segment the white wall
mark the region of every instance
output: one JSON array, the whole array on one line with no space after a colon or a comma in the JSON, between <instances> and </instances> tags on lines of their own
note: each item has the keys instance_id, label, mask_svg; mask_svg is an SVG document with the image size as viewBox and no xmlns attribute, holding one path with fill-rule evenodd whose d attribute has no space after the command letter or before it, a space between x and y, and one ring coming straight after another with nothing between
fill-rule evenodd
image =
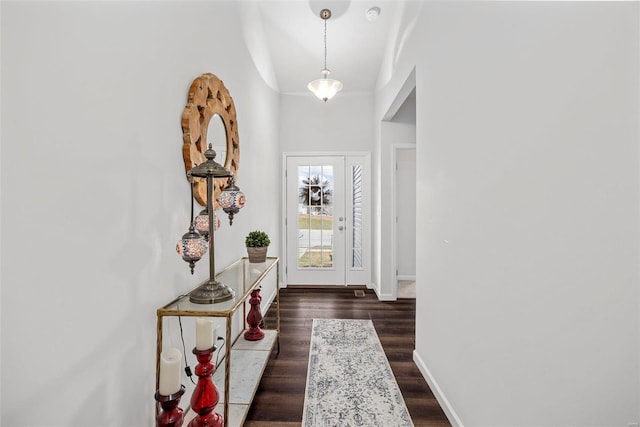
<instances>
[{"instance_id":1,"label":"white wall","mask_svg":"<svg viewBox=\"0 0 640 427\"><path fill-rule=\"evenodd\" d=\"M374 127L372 126L374 99L372 94L340 94L326 103L309 94L305 95L280 95L280 145L283 153L316 153L327 152L333 154L338 153L372 153L374 145Z\"/></svg>"},{"instance_id":2,"label":"white wall","mask_svg":"<svg viewBox=\"0 0 640 427\"><path fill-rule=\"evenodd\" d=\"M396 229L395 246L397 277L401 280L408 280L415 277L416 271L416 191L415 148L404 148L397 148L395 153L397 166L395 186L396 208Z\"/></svg>"},{"instance_id":3,"label":"white wall","mask_svg":"<svg viewBox=\"0 0 640 427\"><path fill-rule=\"evenodd\" d=\"M213 72L223 79L235 100L238 115L241 157L238 182L249 200L230 228L227 223L216 236L218 268L245 254L243 239L249 229L261 228L277 237L279 207L272 193L263 189L279 185L278 96L262 81L244 45L237 7L233 2L2 2L2 131L1 135L2 291L2 426L146 426L154 424L155 342L155 310L178 294L194 288L208 273L208 264L201 260L193 277L175 251L175 243L188 228L189 200L181 152L182 138L180 122L191 80L205 72ZM193 347L192 332L185 329L187 352ZM279 247L276 237L269 253L278 255Z\"/></svg>"},{"instance_id":4,"label":"white wall","mask_svg":"<svg viewBox=\"0 0 640 427\"><path fill-rule=\"evenodd\" d=\"M407 97L390 122L383 122L383 139L390 144L394 154L396 163L395 170L395 188L394 188L396 228L395 244L396 248L395 252L397 276L402 280L406 280L415 277L416 265L416 212L415 208L416 196L415 149L416 127L416 106L415 95Z\"/></svg>"},{"instance_id":5,"label":"white wall","mask_svg":"<svg viewBox=\"0 0 640 427\"><path fill-rule=\"evenodd\" d=\"M389 196L395 190L392 186L393 181L392 150L392 144L416 144L415 111L401 111L407 97L415 87L415 74L416 54L419 50L420 44L418 38L413 36L423 3L419 1L410 1L402 4L397 15L394 19L394 26L398 28L397 36L389 40L381 66L378 82L380 89L375 94L374 123L374 152L373 157L374 171L374 204L375 208L373 242L374 259L373 280L378 297L383 300L394 300L396 296L396 275L392 263L388 261L393 257L393 245L391 231L395 221L392 207L389 201ZM398 113L397 121L394 116ZM413 115L413 121L409 118Z\"/></svg>"},{"instance_id":6,"label":"white wall","mask_svg":"<svg viewBox=\"0 0 640 427\"><path fill-rule=\"evenodd\" d=\"M373 94L339 94L325 104L310 93L306 96L298 95L280 95L280 127L281 147L283 152L292 151L298 152L341 151L362 151L371 152L373 145L373 127L371 123L373 115Z\"/></svg>"},{"instance_id":7,"label":"white wall","mask_svg":"<svg viewBox=\"0 0 640 427\"><path fill-rule=\"evenodd\" d=\"M412 63L417 63L417 182L418 238L425 246L418 245L416 343L416 358L455 421L468 426L626 425L639 420L638 224L639 60L639 12L637 3L579 2L470 3L424 3L413 42L408 41L400 58L393 57L396 74L378 94L376 113L383 113Z\"/></svg>"}]
</instances>

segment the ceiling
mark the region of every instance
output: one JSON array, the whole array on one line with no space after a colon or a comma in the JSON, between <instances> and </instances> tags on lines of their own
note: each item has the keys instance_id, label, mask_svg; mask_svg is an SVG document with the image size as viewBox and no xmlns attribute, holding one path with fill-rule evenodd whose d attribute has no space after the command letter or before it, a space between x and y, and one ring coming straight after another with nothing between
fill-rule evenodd
<instances>
[{"instance_id":1,"label":"ceiling","mask_svg":"<svg viewBox=\"0 0 640 427\"><path fill-rule=\"evenodd\" d=\"M306 86L310 81L321 77L320 71L324 66L324 47L323 42L324 24L319 15L321 9L326 8L332 10L332 16L327 22L327 67L331 72L331 77L340 80L344 85L343 93L369 93L375 90L381 62L387 42L390 38L395 16L403 2L386 0L291 0L287 1L257 1L264 34L265 42L269 51L279 91L288 94L309 94ZM370 21L366 18L366 12L373 6L379 7L381 11L377 19Z\"/></svg>"}]
</instances>

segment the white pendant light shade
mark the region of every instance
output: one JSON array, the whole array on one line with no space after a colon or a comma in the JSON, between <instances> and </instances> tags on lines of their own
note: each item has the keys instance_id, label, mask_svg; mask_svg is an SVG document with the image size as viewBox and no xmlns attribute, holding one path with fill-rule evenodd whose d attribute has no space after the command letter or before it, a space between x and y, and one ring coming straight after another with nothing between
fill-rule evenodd
<instances>
[{"instance_id":1,"label":"white pendant light shade","mask_svg":"<svg viewBox=\"0 0 640 427\"><path fill-rule=\"evenodd\" d=\"M323 77L319 79L314 80L309 83L307 87L315 96L325 102L328 100L333 98L338 92L342 90L343 86L342 82L337 80L328 78L329 70L325 69L322 71Z\"/></svg>"},{"instance_id":2,"label":"white pendant light shade","mask_svg":"<svg viewBox=\"0 0 640 427\"><path fill-rule=\"evenodd\" d=\"M320 12L320 16L324 23L324 67L321 71L323 77L312 81L306 86L316 97L325 102L334 97L337 93L343 89L343 84L338 80L327 78L330 73L327 67L327 21L331 16L331 11L328 9L322 9Z\"/></svg>"}]
</instances>

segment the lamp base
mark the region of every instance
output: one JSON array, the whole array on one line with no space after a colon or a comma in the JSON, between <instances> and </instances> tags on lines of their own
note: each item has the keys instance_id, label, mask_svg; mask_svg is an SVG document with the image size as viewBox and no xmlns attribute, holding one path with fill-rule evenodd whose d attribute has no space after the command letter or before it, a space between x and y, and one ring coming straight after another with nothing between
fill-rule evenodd
<instances>
[{"instance_id":1,"label":"lamp base","mask_svg":"<svg viewBox=\"0 0 640 427\"><path fill-rule=\"evenodd\" d=\"M235 295L233 290L229 286L217 281L210 282L210 281L201 285L189 294L189 298L190 302L198 304L212 304L227 301L233 299Z\"/></svg>"}]
</instances>

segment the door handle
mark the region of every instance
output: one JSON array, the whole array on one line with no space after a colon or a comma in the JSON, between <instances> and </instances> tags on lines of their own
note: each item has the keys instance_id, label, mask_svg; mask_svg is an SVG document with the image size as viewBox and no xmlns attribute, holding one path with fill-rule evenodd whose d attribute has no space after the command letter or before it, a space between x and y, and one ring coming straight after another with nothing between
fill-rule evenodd
<instances>
[{"instance_id":1,"label":"door handle","mask_svg":"<svg viewBox=\"0 0 640 427\"><path fill-rule=\"evenodd\" d=\"M339 226L338 228L341 232L344 228L343 226Z\"/></svg>"}]
</instances>

